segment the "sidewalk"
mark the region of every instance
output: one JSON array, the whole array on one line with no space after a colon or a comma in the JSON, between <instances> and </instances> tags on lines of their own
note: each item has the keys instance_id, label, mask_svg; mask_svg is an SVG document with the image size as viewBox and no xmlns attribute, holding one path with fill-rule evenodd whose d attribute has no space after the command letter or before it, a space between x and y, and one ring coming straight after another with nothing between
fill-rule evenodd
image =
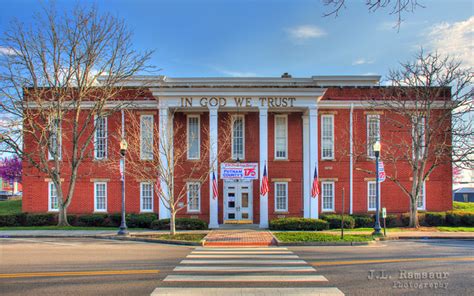
<instances>
[{"instance_id":1,"label":"sidewalk","mask_svg":"<svg viewBox=\"0 0 474 296\"><path fill-rule=\"evenodd\" d=\"M118 229L112 230L10 230L0 231L0 238L5 237L99 237L103 236L106 237L113 236L117 235ZM131 234L156 233L169 233L169 231L145 230L134 230L130 231Z\"/></svg>"},{"instance_id":2,"label":"sidewalk","mask_svg":"<svg viewBox=\"0 0 474 296\"><path fill-rule=\"evenodd\" d=\"M458 232L436 231L404 231L392 232L387 232L386 239L421 239L425 238L430 239L474 239L474 232ZM363 231L357 232L345 231L344 233L348 235L355 235L360 234L369 235L373 232L369 231ZM322 231L325 233L340 234L340 231Z\"/></svg>"}]
</instances>

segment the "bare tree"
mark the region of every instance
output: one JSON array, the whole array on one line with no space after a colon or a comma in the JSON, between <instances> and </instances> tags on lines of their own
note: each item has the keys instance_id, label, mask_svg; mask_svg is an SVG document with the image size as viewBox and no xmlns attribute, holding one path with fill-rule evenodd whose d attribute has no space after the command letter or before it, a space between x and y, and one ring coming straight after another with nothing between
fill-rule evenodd
<instances>
[{"instance_id":1,"label":"bare tree","mask_svg":"<svg viewBox=\"0 0 474 296\"><path fill-rule=\"evenodd\" d=\"M388 131L381 140L382 144L381 158L393 168L387 174L387 178L395 183L410 200L410 227L419 227L417 205L423 189L423 184L437 167L444 166L450 170L453 163L458 166L473 168L474 138L474 130L473 123L468 117L473 110L472 97L467 89L472 81L472 69L463 67L462 63L435 53L425 54L421 49L413 61L402 63L400 69L389 71L388 80L392 86L381 88L381 98L372 100L372 107L378 109L383 108L387 114L382 119L381 125ZM399 167L409 165L410 182L407 182L404 170Z\"/></svg>"},{"instance_id":2,"label":"bare tree","mask_svg":"<svg viewBox=\"0 0 474 296\"><path fill-rule=\"evenodd\" d=\"M397 19L396 24L394 27L399 28L403 20L401 16L405 13L414 12L418 8L424 8L424 7L419 0L365 0L365 4L370 12L374 12L383 9L390 9L390 15L396 15ZM346 7L346 0L323 0L323 4L332 8L323 16L328 16L333 15L338 16L341 10Z\"/></svg>"},{"instance_id":3,"label":"bare tree","mask_svg":"<svg viewBox=\"0 0 474 296\"><path fill-rule=\"evenodd\" d=\"M128 144L126 159L126 170L127 178L131 178L139 182L148 182L153 185L154 195L159 197L161 204L170 212L170 235L176 235L176 215L187 206L187 193L186 180L191 180L202 184L208 180L211 173L215 174L217 180L218 172L212 172L212 167L219 161L226 161L229 155L231 138L230 116L222 115L219 124L219 151L215 158L210 159L209 129L202 123L198 134L191 130L187 130L185 113L177 112L171 114L173 125L165 129L159 127L156 120L145 121L140 119L140 112L130 109L125 111L126 122L125 127L126 140ZM199 159L188 160L189 138L194 139L200 139ZM116 150L115 157L111 157L104 165L109 168L116 168L120 156ZM154 112L146 114L155 116ZM143 130L150 131L144 135ZM117 135L121 135L121 131L117 131Z\"/></svg>"},{"instance_id":4,"label":"bare tree","mask_svg":"<svg viewBox=\"0 0 474 296\"><path fill-rule=\"evenodd\" d=\"M122 103L116 99L120 96L125 97L123 82L136 73L150 69L145 65L152 52L139 53L132 49L132 36L122 20L108 14L99 14L96 8L78 6L70 12L64 11L58 12L53 5L42 9L29 27L15 20L4 34L0 45L4 48L8 49L8 53L0 56L0 111L5 112L10 119L11 125L0 127L3 141L0 147L1 151L13 152L20 156L24 162L49 178L54 184L57 192L59 213L58 225L68 225L67 216L67 209L73 198L79 168L85 158L90 157L90 152L96 129L96 119L114 113Z\"/></svg>"}]
</instances>

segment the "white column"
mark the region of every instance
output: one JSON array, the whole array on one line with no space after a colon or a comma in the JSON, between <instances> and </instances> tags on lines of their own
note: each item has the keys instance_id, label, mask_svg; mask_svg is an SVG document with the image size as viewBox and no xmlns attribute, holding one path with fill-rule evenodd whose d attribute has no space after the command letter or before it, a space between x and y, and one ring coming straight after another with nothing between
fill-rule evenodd
<instances>
[{"instance_id":1,"label":"white column","mask_svg":"<svg viewBox=\"0 0 474 296\"><path fill-rule=\"evenodd\" d=\"M309 121L307 113L302 116L303 128L303 132L302 130L303 136L303 202L304 218L309 218L310 209L309 211L310 203L311 181L310 182L311 176L309 161Z\"/></svg>"},{"instance_id":2,"label":"white column","mask_svg":"<svg viewBox=\"0 0 474 296\"><path fill-rule=\"evenodd\" d=\"M172 152L173 148L171 142L173 138L173 127L172 120L170 120L170 116L169 107L160 105L159 110L159 153L160 161L163 167L164 171L168 170L169 165L168 159L172 159ZM161 186L162 190L163 198L159 197L159 219L169 219L171 215L170 216L169 204L166 202L169 201L169 195L170 189L165 179L161 179Z\"/></svg>"},{"instance_id":3,"label":"white column","mask_svg":"<svg viewBox=\"0 0 474 296\"><path fill-rule=\"evenodd\" d=\"M259 154L259 163L260 179L260 183L259 192L260 190L263 177L264 166L268 163L268 108L259 108L259 145L260 149ZM268 228L268 193L264 196L260 195L260 221L259 228ZM269 175L268 164L267 166L267 178ZM270 183L269 188L270 190Z\"/></svg>"},{"instance_id":4,"label":"white column","mask_svg":"<svg viewBox=\"0 0 474 296\"><path fill-rule=\"evenodd\" d=\"M307 188L311 189L312 182L314 175L315 167L317 167L318 157L318 113L316 107L310 107L308 111L309 127L309 160L311 185ZM318 201L320 197L319 195L317 198L310 197L309 208L309 218L319 218ZM319 171L318 174L319 177Z\"/></svg>"},{"instance_id":5,"label":"white column","mask_svg":"<svg viewBox=\"0 0 474 296\"><path fill-rule=\"evenodd\" d=\"M350 205L349 214L353 214L353 104L351 104L350 111L350 169L350 196Z\"/></svg>"},{"instance_id":6,"label":"white column","mask_svg":"<svg viewBox=\"0 0 474 296\"><path fill-rule=\"evenodd\" d=\"M216 175L216 178L218 178L218 111L217 107L209 107L209 126L210 148L209 156L210 164L209 187L209 228L219 228L218 219L218 199L213 199L212 180L212 172L214 171Z\"/></svg>"}]
</instances>

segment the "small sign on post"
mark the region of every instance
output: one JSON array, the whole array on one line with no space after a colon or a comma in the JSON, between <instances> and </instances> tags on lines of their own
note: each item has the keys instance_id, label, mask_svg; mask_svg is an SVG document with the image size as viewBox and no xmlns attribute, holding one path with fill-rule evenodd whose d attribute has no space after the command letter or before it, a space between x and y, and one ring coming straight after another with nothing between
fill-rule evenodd
<instances>
[{"instance_id":1,"label":"small sign on post","mask_svg":"<svg viewBox=\"0 0 474 296\"><path fill-rule=\"evenodd\" d=\"M382 214L383 222L384 232L384 236L386 236L386 220L387 214L385 206L383 209L382 207Z\"/></svg>"},{"instance_id":2,"label":"small sign on post","mask_svg":"<svg viewBox=\"0 0 474 296\"><path fill-rule=\"evenodd\" d=\"M379 182L384 182L386 178L386 174L384 170L384 165L382 161L380 161L379 164L379 169L378 167L379 173Z\"/></svg>"}]
</instances>

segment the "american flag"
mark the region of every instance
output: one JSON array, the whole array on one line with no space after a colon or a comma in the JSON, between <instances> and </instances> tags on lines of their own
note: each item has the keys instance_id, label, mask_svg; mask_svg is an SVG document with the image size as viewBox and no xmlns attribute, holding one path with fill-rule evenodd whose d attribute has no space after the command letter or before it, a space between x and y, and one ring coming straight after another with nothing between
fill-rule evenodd
<instances>
[{"instance_id":1,"label":"american flag","mask_svg":"<svg viewBox=\"0 0 474 296\"><path fill-rule=\"evenodd\" d=\"M268 193L269 189L268 184L268 180L266 168L266 165L264 165L263 178L262 176L261 190L260 188L261 193L259 193L263 196L264 196Z\"/></svg>"},{"instance_id":2,"label":"american flag","mask_svg":"<svg viewBox=\"0 0 474 296\"><path fill-rule=\"evenodd\" d=\"M317 167L315 167L313 183L312 185L311 196L314 198L316 198L319 194L320 193L318 183L319 182L317 172Z\"/></svg>"},{"instance_id":3,"label":"american flag","mask_svg":"<svg viewBox=\"0 0 474 296\"><path fill-rule=\"evenodd\" d=\"M212 184L213 198L216 199L217 199L218 195L218 186L217 179L216 179L214 171L213 170L212 177Z\"/></svg>"}]
</instances>

